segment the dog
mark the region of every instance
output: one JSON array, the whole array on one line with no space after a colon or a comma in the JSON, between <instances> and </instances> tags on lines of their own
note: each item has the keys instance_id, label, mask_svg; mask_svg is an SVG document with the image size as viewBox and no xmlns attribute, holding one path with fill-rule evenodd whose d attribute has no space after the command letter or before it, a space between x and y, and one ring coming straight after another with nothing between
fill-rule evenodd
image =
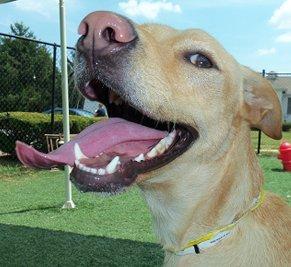
<instances>
[{"instance_id":1,"label":"dog","mask_svg":"<svg viewBox=\"0 0 291 267\"><path fill-rule=\"evenodd\" d=\"M76 85L84 96L92 100L98 100L107 106L109 117L117 117L89 127L72 141L50 154L44 155L19 142L16 149L19 159L26 165L45 168L54 165L70 164L73 168L70 179L82 191L99 192L111 194L118 193L134 184L138 185L152 213L154 228L159 241L165 251L164 266L291 266L291 208L273 193L263 191L263 174L251 143L249 127L256 127L273 139L281 139L281 109L279 100L270 83L259 74L240 64L212 37L205 32L197 29L181 30L158 24L136 24L127 18L111 12L99 11L90 14L84 18L79 27L80 38L76 46L75 75Z\"/></svg>"}]
</instances>

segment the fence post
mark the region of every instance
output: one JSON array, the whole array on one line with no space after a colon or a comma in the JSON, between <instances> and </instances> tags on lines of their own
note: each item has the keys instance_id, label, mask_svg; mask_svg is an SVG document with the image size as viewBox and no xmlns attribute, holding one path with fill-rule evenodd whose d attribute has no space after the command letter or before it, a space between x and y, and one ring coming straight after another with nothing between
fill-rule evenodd
<instances>
[{"instance_id":1,"label":"fence post","mask_svg":"<svg viewBox=\"0 0 291 267\"><path fill-rule=\"evenodd\" d=\"M56 76L56 62L57 50L57 46L55 43L53 46L53 64L52 81L52 86L51 103L51 132L54 133L54 127L55 119L54 121L55 105L55 94Z\"/></svg>"},{"instance_id":2,"label":"fence post","mask_svg":"<svg viewBox=\"0 0 291 267\"><path fill-rule=\"evenodd\" d=\"M257 150L257 154L260 154L261 146L261 137L262 133L260 129L258 132L258 141ZM265 77L266 73L264 68L262 71L262 76Z\"/></svg>"}]
</instances>

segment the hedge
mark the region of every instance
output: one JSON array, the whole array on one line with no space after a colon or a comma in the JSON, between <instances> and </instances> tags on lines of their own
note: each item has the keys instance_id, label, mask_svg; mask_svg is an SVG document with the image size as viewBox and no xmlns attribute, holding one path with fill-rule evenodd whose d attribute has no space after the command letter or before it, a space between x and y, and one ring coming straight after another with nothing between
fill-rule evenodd
<instances>
[{"instance_id":1,"label":"hedge","mask_svg":"<svg viewBox=\"0 0 291 267\"><path fill-rule=\"evenodd\" d=\"M0 113L0 151L11 154L15 154L15 142L18 140L26 143L31 144L37 149L44 152L47 152L47 147L46 140L44 134L51 133L62 133L62 115L55 115L54 132L52 132L51 125L51 115L49 114L26 112L6 112L4 113ZM76 134L80 132L88 126L99 121L99 120L103 118L98 118L92 117L92 118L70 115L70 130L72 134Z\"/></svg>"},{"instance_id":2,"label":"hedge","mask_svg":"<svg viewBox=\"0 0 291 267\"><path fill-rule=\"evenodd\" d=\"M290 131L291 129L291 123L283 123L282 128L283 131Z\"/></svg>"}]
</instances>

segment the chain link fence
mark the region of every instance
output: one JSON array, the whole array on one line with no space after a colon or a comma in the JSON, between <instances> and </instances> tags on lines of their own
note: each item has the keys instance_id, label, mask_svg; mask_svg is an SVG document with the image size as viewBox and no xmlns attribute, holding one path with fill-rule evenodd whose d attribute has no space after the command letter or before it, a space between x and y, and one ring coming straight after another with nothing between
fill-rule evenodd
<instances>
[{"instance_id":1,"label":"chain link fence","mask_svg":"<svg viewBox=\"0 0 291 267\"><path fill-rule=\"evenodd\" d=\"M61 57L59 45L7 34L0 33L0 133L0 151L9 152L14 144L10 144L15 138L11 137L12 133L7 130L7 124L9 129L14 128L13 133L17 132L18 137L26 133L20 129L23 125L21 120L29 120L31 124L35 121L43 120L46 126L43 135L49 133L62 133L62 124L57 114L62 114L61 67ZM84 104L84 97L74 88L73 71L73 62L75 51L73 47L68 47L68 54L67 58L68 62L69 86L69 99L70 115L79 115ZM81 115L94 117L92 113L86 112ZM11 125L16 123L20 125Z\"/></svg>"},{"instance_id":2,"label":"chain link fence","mask_svg":"<svg viewBox=\"0 0 291 267\"><path fill-rule=\"evenodd\" d=\"M9 111L43 112L47 109L61 106L61 85L60 46L56 44L38 41L16 36L0 33L0 71L1 79L0 84L1 92L0 112ZM74 89L73 74L73 61L75 49L68 46L68 64L70 100L70 108L77 108L83 105L85 99Z\"/></svg>"}]
</instances>

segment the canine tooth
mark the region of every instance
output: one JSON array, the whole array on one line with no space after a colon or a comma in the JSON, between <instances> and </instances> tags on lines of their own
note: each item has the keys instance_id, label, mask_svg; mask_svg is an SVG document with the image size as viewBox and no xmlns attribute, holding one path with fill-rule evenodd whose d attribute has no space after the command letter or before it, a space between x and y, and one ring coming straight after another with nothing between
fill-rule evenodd
<instances>
[{"instance_id":1,"label":"canine tooth","mask_svg":"<svg viewBox=\"0 0 291 267\"><path fill-rule=\"evenodd\" d=\"M115 172L118 164L120 164L119 156L115 156L117 157L113 158L113 160L107 165L106 170L108 174L111 174Z\"/></svg>"},{"instance_id":2,"label":"canine tooth","mask_svg":"<svg viewBox=\"0 0 291 267\"><path fill-rule=\"evenodd\" d=\"M78 143L76 143L75 142L74 149L75 158L78 160L86 158L87 158L89 157L85 156L81 150L81 149Z\"/></svg>"},{"instance_id":3,"label":"canine tooth","mask_svg":"<svg viewBox=\"0 0 291 267\"><path fill-rule=\"evenodd\" d=\"M75 164L78 168L80 164L79 160L75 160Z\"/></svg>"},{"instance_id":4,"label":"canine tooth","mask_svg":"<svg viewBox=\"0 0 291 267\"><path fill-rule=\"evenodd\" d=\"M135 158L134 161L139 162L146 160L145 159L144 154L141 154Z\"/></svg>"},{"instance_id":5,"label":"canine tooth","mask_svg":"<svg viewBox=\"0 0 291 267\"><path fill-rule=\"evenodd\" d=\"M106 172L105 169L101 168L97 170L98 175L105 175Z\"/></svg>"}]
</instances>

